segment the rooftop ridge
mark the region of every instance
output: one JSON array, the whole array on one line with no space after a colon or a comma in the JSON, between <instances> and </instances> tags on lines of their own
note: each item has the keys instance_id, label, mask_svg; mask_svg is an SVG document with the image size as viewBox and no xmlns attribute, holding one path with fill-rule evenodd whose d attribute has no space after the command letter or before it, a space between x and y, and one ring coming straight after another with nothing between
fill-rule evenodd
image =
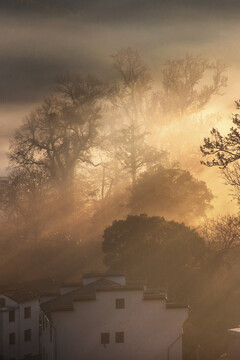
<instances>
[{"instance_id":1,"label":"rooftop ridge","mask_svg":"<svg viewBox=\"0 0 240 360\"><path fill-rule=\"evenodd\" d=\"M83 296L89 296L91 297L95 294L97 286L101 287L102 282L106 285L105 287L102 285L106 289L107 285L113 287L118 285L110 280L104 279L99 279L86 285L82 285L75 289L65 294L58 294L60 295L53 299L51 299L41 304L40 306L43 311L47 313L51 313L51 311L56 311L52 309L51 310L52 304L56 309L60 306L62 307L63 305L58 305L58 302L63 302L65 301L69 304L63 304L67 307L69 307L73 306L74 299ZM83 293L79 294L80 291L84 292Z\"/></svg>"},{"instance_id":2,"label":"rooftop ridge","mask_svg":"<svg viewBox=\"0 0 240 360\"><path fill-rule=\"evenodd\" d=\"M189 307L189 305L185 303L177 302L166 302L166 309L188 309Z\"/></svg>"},{"instance_id":3,"label":"rooftop ridge","mask_svg":"<svg viewBox=\"0 0 240 360\"><path fill-rule=\"evenodd\" d=\"M99 277L106 277L111 276L109 277L120 276L125 276L125 273L115 272L117 273L113 272L100 273L96 272L90 272L88 273L84 273L82 276L82 278L86 278Z\"/></svg>"},{"instance_id":4,"label":"rooftop ridge","mask_svg":"<svg viewBox=\"0 0 240 360\"><path fill-rule=\"evenodd\" d=\"M60 285L60 287L66 287L77 286L81 286L82 284L82 282L80 281L76 282L78 281L75 282L71 281L72 282L65 281L67 282L62 282Z\"/></svg>"}]
</instances>

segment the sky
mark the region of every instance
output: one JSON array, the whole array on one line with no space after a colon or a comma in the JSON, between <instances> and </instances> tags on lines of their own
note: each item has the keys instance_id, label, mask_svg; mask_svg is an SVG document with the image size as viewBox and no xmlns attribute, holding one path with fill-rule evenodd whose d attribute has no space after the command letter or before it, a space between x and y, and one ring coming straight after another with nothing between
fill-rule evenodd
<instances>
[{"instance_id":1,"label":"sky","mask_svg":"<svg viewBox=\"0 0 240 360\"><path fill-rule=\"evenodd\" d=\"M157 79L161 76L161 67L165 60L184 57L186 53L205 56L225 62L228 66L227 72L229 80L225 95L210 104L210 110L220 112L226 119L226 127L228 128L234 102L239 96L239 67L240 61L239 38L239 22L240 8L238 0L201 0L164 1L160 0L2 0L0 4L0 176L6 175L7 153L10 139L26 114L38 104L52 91L55 76L62 73L91 73L103 79L111 79L115 76L111 63L111 54L124 47L130 46L138 51Z\"/></svg>"}]
</instances>

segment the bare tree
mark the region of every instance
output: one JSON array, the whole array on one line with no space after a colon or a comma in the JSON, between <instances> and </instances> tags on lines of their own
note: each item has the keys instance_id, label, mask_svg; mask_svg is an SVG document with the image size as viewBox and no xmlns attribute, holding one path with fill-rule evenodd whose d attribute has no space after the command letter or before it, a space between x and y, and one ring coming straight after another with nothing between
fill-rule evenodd
<instances>
[{"instance_id":1,"label":"bare tree","mask_svg":"<svg viewBox=\"0 0 240 360\"><path fill-rule=\"evenodd\" d=\"M143 63L137 51L130 48L126 48L117 52L113 57L113 65L120 77L118 85L110 98L113 107L117 113L117 117L121 119L124 126L116 132L118 145L117 158L120 162L125 170L130 174L132 183L135 184L138 173L146 165L147 161L145 156L147 151L147 146L145 141L147 134L145 130L145 126L151 104L151 96L152 80L147 68Z\"/></svg>"},{"instance_id":2,"label":"bare tree","mask_svg":"<svg viewBox=\"0 0 240 360\"><path fill-rule=\"evenodd\" d=\"M91 154L92 148L96 146L98 134L99 121L101 117L101 106L99 101L103 96L105 89L104 84L95 79L89 77L85 78L77 77L61 77L58 82L58 96L52 96L46 99L43 104L39 106L25 119L24 123L16 133L11 145L9 157L13 166L22 167L30 165L35 165L47 172L52 180L63 189L72 183L76 166L82 163L91 163L92 159Z\"/></svg>"},{"instance_id":3,"label":"bare tree","mask_svg":"<svg viewBox=\"0 0 240 360\"><path fill-rule=\"evenodd\" d=\"M237 246L239 246L240 242L240 220L238 216L228 215L224 216L220 216L214 219L207 220L200 229L200 232L207 242L210 248L212 248L224 254L229 250Z\"/></svg>"},{"instance_id":4,"label":"bare tree","mask_svg":"<svg viewBox=\"0 0 240 360\"><path fill-rule=\"evenodd\" d=\"M162 90L154 95L153 100L153 105L156 108L166 116L168 122L174 120L176 116L183 117L181 116L195 114L204 109L204 108L213 95L221 95L222 88L227 85L227 77L223 75L226 69L226 65L218 61L212 62L205 58L198 56L186 55L184 59L166 61L162 69ZM208 77L212 77L210 83Z\"/></svg>"}]
</instances>

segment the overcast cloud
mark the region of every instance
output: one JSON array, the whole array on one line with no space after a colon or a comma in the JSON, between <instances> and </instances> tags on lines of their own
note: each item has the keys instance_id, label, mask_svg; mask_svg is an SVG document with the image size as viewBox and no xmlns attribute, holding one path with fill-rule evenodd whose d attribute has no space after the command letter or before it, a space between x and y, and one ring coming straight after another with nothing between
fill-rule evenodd
<instances>
[{"instance_id":1,"label":"overcast cloud","mask_svg":"<svg viewBox=\"0 0 240 360\"><path fill-rule=\"evenodd\" d=\"M130 46L137 49L157 77L159 76L161 64L168 58L179 58L187 53L200 54L221 59L230 65L230 78L239 72L240 54L238 50L239 32L239 4L238 0L226 1L196 1L184 0L180 1L138 0L50 0L8 0L0 2L0 161L0 175L7 164L5 155L9 138L25 113L43 99L52 90L54 77L60 73L69 72L92 73L103 78L109 79L115 76L112 68L110 55L120 48ZM230 84L228 92L231 96L236 86ZM230 95L226 100L226 106L230 101Z\"/></svg>"}]
</instances>

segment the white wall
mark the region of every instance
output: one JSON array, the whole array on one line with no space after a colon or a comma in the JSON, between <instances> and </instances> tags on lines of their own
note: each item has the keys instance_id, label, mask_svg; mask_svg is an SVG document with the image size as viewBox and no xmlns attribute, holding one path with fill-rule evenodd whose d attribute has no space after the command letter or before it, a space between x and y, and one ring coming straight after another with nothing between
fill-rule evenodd
<instances>
[{"instance_id":1,"label":"white wall","mask_svg":"<svg viewBox=\"0 0 240 360\"><path fill-rule=\"evenodd\" d=\"M40 352L42 356L43 357L41 358L46 360L46 353L47 355L48 360L55 360L55 338L56 334L55 332L55 328L52 327L51 321L42 313L41 315L42 331L41 340L40 338L41 347ZM52 336L51 337L50 332L52 332Z\"/></svg>"},{"instance_id":2,"label":"white wall","mask_svg":"<svg viewBox=\"0 0 240 360\"><path fill-rule=\"evenodd\" d=\"M39 353L39 305L38 300L35 300L23 303L18 304L14 301L6 297L6 304L9 308L0 311L1 319L1 324L2 330L0 334L0 341L2 344L2 356L7 360L13 358L17 360L24 358L25 354L30 354L35 355ZM13 307L14 305L15 311L15 322L9 322L9 309ZM24 307L31 306L31 318L27 319L24 319ZM25 343L24 336L24 331L27 329L31 329L31 341ZM9 333L15 333L15 345L9 345Z\"/></svg>"},{"instance_id":3,"label":"white wall","mask_svg":"<svg viewBox=\"0 0 240 360\"><path fill-rule=\"evenodd\" d=\"M20 350L20 358L24 358L24 355L31 353L33 355L37 355L39 352L39 304L38 300L32 300L34 301L24 302L26 303L21 303L19 307L20 309L20 345L21 343ZM31 329L31 341L29 342L25 342L24 339L24 331L27 329ZM24 308L30 306L31 308L31 318L28 319L24 319Z\"/></svg>"},{"instance_id":4,"label":"white wall","mask_svg":"<svg viewBox=\"0 0 240 360\"><path fill-rule=\"evenodd\" d=\"M2 349L2 353L1 354L5 360L6 359L14 358L18 359L19 337L19 311L18 304L13 300L5 296L1 295L0 294L0 298L5 298L6 306L5 308L1 308L1 326L2 330L0 334L0 340L2 344L1 349ZM15 310L15 322L9 322L9 312L8 308L16 309ZM11 333L15 333L15 344L13 345L9 345L9 334Z\"/></svg>"},{"instance_id":5,"label":"white wall","mask_svg":"<svg viewBox=\"0 0 240 360\"><path fill-rule=\"evenodd\" d=\"M7 310L3 312L2 313L2 322L3 320L2 332L1 336L3 345L2 347L3 351L3 358L6 359L14 358L19 359L18 355L19 343L19 331L18 333L19 325L19 309L15 311L15 322L9 322L9 313ZM11 333L15 333L15 344L13 345L9 345L9 334Z\"/></svg>"},{"instance_id":6,"label":"white wall","mask_svg":"<svg viewBox=\"0 0 240 360\"><path fill-rule=\"evenodd\" d=\"M18 306L18 303L12 299L4 295L0 295L0 298L4 298L5 300L6 307L11 307Z\"/></svg>"},{"instance_id":7,"label":"white wall","mask_svg":"<svg viewBox=\"0 0 240 360\"><path fill-rule=\"evenodd\" d=\"M74 303L74 311L52 313L52 319L57 332L57 360L75 360L110 359L118 360L122 359L133 360L167 360L167 355L168 347L181 335L183 322L187 319L188 309L176 309L166 310L165 301L155 300L143 300L143 295L142 291L135 291L130 291L96 292L97 301L80 301ZM181 360L181 340L172 348L170 360ZM125 343L115 344L115 332L123 330L125 338ZM110 332L110 344L105 346L101 344L101 332ZM115 309L115 303L116 298L125 298L125 309ZM47 359L51 360L50 355ZM48 346L46 342L46 351Z\"/></svg>"}]
</instances>

